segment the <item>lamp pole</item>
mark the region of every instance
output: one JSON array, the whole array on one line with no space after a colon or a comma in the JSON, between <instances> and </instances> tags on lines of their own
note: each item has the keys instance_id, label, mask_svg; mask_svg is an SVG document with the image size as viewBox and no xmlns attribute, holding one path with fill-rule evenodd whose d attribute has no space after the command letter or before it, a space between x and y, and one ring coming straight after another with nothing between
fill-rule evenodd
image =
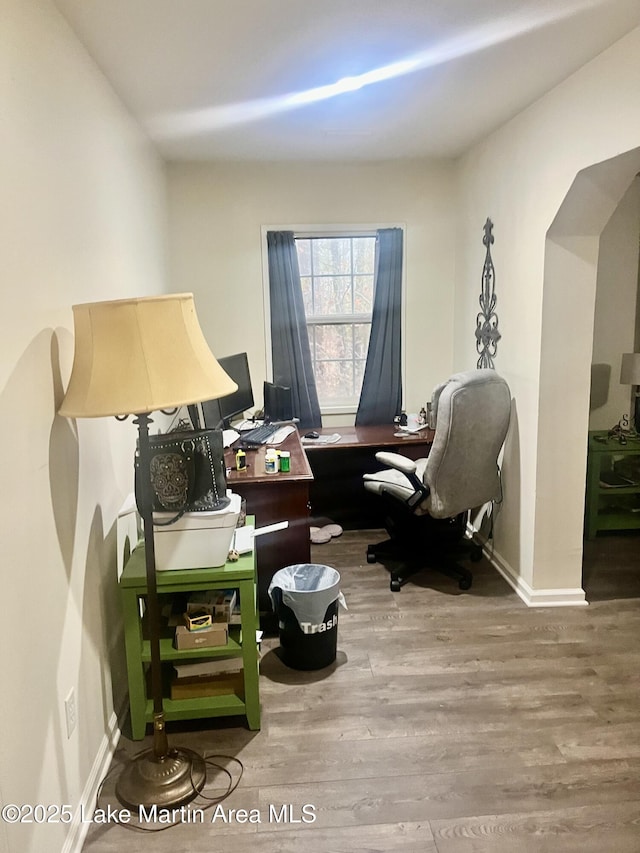
<instances>
[{"instance_id":1,"label":"lamp pole","mask_svg":"<svg viewBox=\"0 0 640 853\"><path fill-rule=\"evenodd\" d=\"M203 789L206 779L206 764L201 755L186 748L169 748L165 725L162 684L162 671L160 649L160 609L157 591L150 464L149 425L151 419L148 414L138 414L134 420L138 427L139 438L140 490L140 504L138 508L143 522L147 595L146 597L150 648L151 690L153 705L153 744L151 749L142 753L123 769L116 786L116 795L123 804L137 809L141 806L157 805L166 808L177 807L190 801Z\"/></svg>"},{"instance_id":2,"label":"lamp pole","mask_svg":"<svg viewBox=\"0 0 640 853\"><path fill-rule=\"evenodd\" d=\"M138 426L141 497L142 508L138 507L143 521L147 594L147 605L151 659L151 688L154 719L153 730L153 749L155 757L160 761L168 755L168 743L164 721L164 713L162 697L162 681L159 628L160 624L160 610L157 591L155 560L155 551L150 473L149 425L152 419L146 414L139 414L133 421Z\"/></svg>"}]
</instances>

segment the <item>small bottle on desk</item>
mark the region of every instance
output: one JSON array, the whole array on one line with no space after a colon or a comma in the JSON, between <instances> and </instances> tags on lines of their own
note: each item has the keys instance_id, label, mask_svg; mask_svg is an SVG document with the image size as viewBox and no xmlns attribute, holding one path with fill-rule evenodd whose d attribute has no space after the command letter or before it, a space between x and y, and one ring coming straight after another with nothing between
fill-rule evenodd
<instances>
[{"instance_id":1,"label":"small bottle on desk","mask_svg":"<svg viewBox=\"0 0 640 853\"><path fill-rule=\"evenodd\" d=\"M279 470L284 473L290 473L290 451L279 451Z\"/></svg>"},{"instance_id":2,"label":"small bottle on desk","mask_svg":"<svg viewBox=\"0 0 640 853\"><path fill-rule=\"evenodd\" d=\"M265 456L265 473L278 473L278 456L277 451L273 448L271 448L266 451Z\"/></svg>"}]
</instances>

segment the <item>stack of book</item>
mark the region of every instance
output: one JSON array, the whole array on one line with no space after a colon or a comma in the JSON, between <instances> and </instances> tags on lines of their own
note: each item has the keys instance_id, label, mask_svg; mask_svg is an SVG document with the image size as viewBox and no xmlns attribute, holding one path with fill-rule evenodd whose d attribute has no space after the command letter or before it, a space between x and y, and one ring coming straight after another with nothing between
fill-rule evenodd
<instances>
[{"instance_id":1,"label":"stack of book","mask_svg":"<svg viewBox=\"0 0 640 853\"><path fill-rule=\"evenodd\" d=\"M233 693L243 697L243 685L242 658L234 657L180 664L174 665L175 675L171 684L171 699L178 699L194 698L204 696L212 696Z\"/></svg>"}]
</instances>

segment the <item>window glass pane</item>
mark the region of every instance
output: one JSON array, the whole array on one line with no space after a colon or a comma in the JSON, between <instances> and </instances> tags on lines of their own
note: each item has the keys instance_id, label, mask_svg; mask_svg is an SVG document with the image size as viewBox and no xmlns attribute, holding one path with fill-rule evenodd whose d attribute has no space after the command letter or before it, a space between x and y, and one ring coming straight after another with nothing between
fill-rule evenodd
<instances>
[{"instance_id":1,"label":"window glass pane","mask_svg":"<svg viewBox=\"0 0 640 853\"><path fill-rule=\"evenodd\" d=\"M315 328L317 327L311 326L307 326L309 341L311 357L313 363L315 364Z\"/></svg>"},{"instance_id":2,"label":"window glass pane","mask_svg":"<svg viewBox=\"0 0 640 853\"><path fill-rule=\"evenodd\" d=\"M305 314L308 316L313 313L312 286L312 279L308 276L305 277L301 276L301 285L303 300Z\"/></svg>"},{"instance_id":3,"label":"window glass pane","mask_svg":"<svg viewBox=\"0 0 640 853\"><path fill-rule=\"evenodd\" d=\"M362 388L363 377L366 363L365 359L355 360L354 367L355 374L354 379L354 390L355 400L358 402Z\"/></svg>"},{"instance_id":4,"label":"window glass pane","mask_svg":"<svg viewBox=\"0 0 640 853\"><path fill-rule=\"evenodd\" d=\"M353 268L355 273L374 275L375 251L375 247L376 237L353 237Z\"/></svg>"},{"instance_id":5,"label":"window glass pane","mask_svg":"<svg viewBox=\"0 0 640 853\"><path fill-rule=\"evenodd\" d=\"M305 312L308 319L308 331L314 372L321 408L342 405L356 406L360 394L370 333L370 322L352 323L348 319L327 324L314 322L315 318L347 317L354 313L371 317L374 295L375 237L346 237L296 238Z\"/></svg>"},{"instance_id":6,"label":"window glass pane","mask_svg":"<svg viewBox=\"0 0 640 853\"><path fill-rule=\"evenodd\" d=\"M369 276L359 275L354 277L353 285L354 289L354 311L357 313L371 313L373 306L374 280L373 275Z\"/></svg>"},{"instance_id":7,"label":"window glass pane","mask_svg":"<svg viewBox=\"0 0 640 853\"><path fill-rule=\"evenodd\" d=\"M308 239L296 239L295 242L297 250L300 275L303 276L307 276L311 275L311 241Z\"/></svg>"},{"instance_id":8,"label":"window glass pane","mask_svg":"<svg viewBox=\"0 0 640 853\"><path fill-rule=\"evenodd\" d=\"M312 240L313 262L313 271L315 275L323 275L341 273L346 274L351 272L351 238L324 238Z\"/></svg>"},{"instance_id":9,"label":"window glass pane","mask_svg":"<svg viewBox=\"0 0 640 853\"><path fill-rule=\"evenodd\" d=\"M315 327L316 357L319 360L351 359L353 350L353 329L352 324L343 325L323 325Z\"/></svg>"},{"instance_id":10,"label":"window glass pane","mask_svg":"<svg viewBox=\"0 0 640 853\"><path fill-rule=\"evenodd\" d=\"M351 298L352 280L350 276L327 276L314 279L314 304L313 313L317 315L328 315L342 313L352 313L352 302Z\"/></svg>"},{"instance_id":11,"label":"window glass pane","mask_svg":"<svg viewBox=\"0 0 640 853\"><path fill-rule=\"evenodd\" d=\"M315 374L318 393L320 399L324 405L332 405L352 401L354 397L353 372L353 363L349 361L324 361L317 364Z\"/></svg>"},{"instance_id":12,"label":"window glass pane","mask_svg":"<svg viewBox=\"0 0 640 853\"><path fill-rule=\"evenodd\" d=\"M371 328L370 324L354 324L353 329L353 335L354 345L353 343L354 358L364 361L366 358L368 347Z\"/></svg>"}]
</instances>

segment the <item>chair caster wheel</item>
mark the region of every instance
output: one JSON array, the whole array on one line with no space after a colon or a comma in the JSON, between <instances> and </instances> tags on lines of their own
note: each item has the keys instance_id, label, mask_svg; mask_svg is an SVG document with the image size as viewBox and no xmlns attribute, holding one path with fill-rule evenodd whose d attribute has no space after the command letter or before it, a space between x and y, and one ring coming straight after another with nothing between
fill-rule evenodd
<instances>
[{"instance_id":1,"label":"chair caster wheel","mask_svg":"<svg viewBox=\"0 0 640 853\"><path fill-rule=\"evenodd\" d=\"M470 589L472 584L472 580L469 578L463 578L459 580L459 584L458 585L460 590L466 590Z\"/></svg>"},{"instance_id":2,"label":"chair caster wheel","mask_svg":"<svg viewBox=\"0 0 640 853\"><path fill-rule=\"evenodd\" d=\"M401 584L399 580L391 580L390 585L390 591L395 592L400 592L401 588Z\"/></svg>"},{"instance_id":3,"label":"chair caster wheel","mask_svg":"<svg viewBox=\"0 0 640 853\"><path fill-rule=\"evenodd\" d=\"M367 556L367 563L372 564L377 562L375 553L369 553L368 551Z\"/></svg>"},{"instance_id":4,"label":"chair caster wheel","mask_svg":"<svg viewBox=\"0 0 640 853\"><path fill-rule=\"evenodd\" d=\"M470 560L473 562L478 562L482 559L483 555L482 547L478 545L472 545L470 552Z\"/></svg>"}]
</instances>

